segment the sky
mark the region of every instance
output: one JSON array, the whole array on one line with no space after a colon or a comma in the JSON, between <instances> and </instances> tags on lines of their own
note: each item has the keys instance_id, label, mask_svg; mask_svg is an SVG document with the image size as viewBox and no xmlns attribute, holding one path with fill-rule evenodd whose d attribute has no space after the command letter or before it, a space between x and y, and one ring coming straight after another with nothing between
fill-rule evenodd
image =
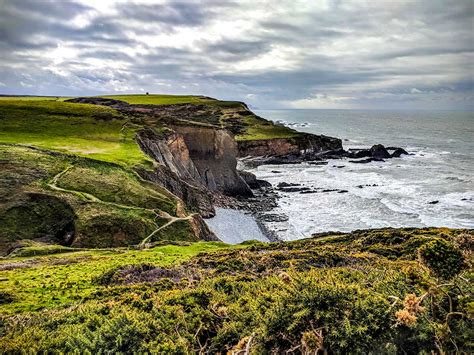
<instances>
[{"instance_id":1,"label":"sky","mask_svg":"<svg viewBox=\"0 0 474 355\"><path fill-rule=\"evenodd\" d=\"M414 1L392 0L329 0L175 1L132 1L84 0L62 1L22 0L0 0L0 94L18 94L76 96L135 93L198 94L224 99L244 101L255 108L434 109L474 110L474 0L422 0Z\"/></svg>"}]
</instances>

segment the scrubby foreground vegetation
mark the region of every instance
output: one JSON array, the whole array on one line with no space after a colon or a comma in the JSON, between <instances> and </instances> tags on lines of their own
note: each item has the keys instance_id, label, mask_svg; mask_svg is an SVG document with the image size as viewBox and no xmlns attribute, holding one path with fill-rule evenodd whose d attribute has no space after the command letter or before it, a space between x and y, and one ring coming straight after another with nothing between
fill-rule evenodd
<instances>
[{"instance_id":1,"label":"scrubby foreground vegetation","mask_svg":"<svg viewBox=\"0 0 474 355\"><path fill-rule=\"evenodd\" d=\"M472 352L474 300L472 290L472 255L474 243L472 230L427 229L384 229L343 234L319 235L311 239L279 244L248 243L236 246L207 242L156 246L145 250L114 249L86 251L62 247L28 245L0 263L2 286L1 300L2 314L0 348L4 352L37 351L79 352L244 353L313 353L317 352L348 353L391 353Z\"/></svg>"}]
</instances>

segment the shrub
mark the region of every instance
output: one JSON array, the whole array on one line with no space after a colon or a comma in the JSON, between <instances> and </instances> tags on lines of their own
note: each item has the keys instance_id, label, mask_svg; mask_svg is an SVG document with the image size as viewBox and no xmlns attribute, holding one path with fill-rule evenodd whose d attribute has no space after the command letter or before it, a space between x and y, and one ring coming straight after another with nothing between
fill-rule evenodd
<instances>
[{"instance_id":1,"label":"shrub","mask_svg":"<svg viewBox=\"0 0 474 355\"><path fill-rule=\"evenodd\" d=\"M421 260L437 278L450 279L459 274L465 265L464 258L460 250L452 244L444 240L437 238L424 245L419 248L419 255Z\"/></svg>"}]
</instances>

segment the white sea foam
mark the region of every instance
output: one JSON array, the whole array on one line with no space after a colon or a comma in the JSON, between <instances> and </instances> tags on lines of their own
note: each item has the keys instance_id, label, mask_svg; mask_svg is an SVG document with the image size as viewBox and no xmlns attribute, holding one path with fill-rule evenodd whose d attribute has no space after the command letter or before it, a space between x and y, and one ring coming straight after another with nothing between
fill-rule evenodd
<instances>
[{"instance_id":1,"label":"white sea foam","mask_svg":"<svg viewBox=\"0 0 474 355\"><path fill-rule=\"evenodd\" d=\"M215 217L206 220L206 222L212 232L214 232L221 241L231 244L237 244L247 240L270 241L263 233L261 229L253 217L240 211L232 209L216 208L216 213Z\"/></svg>"},{"instance_id":2,"label":"white sea foam","mask_svg":"<svg viewBox=\"0 0 474 355\"><path fill-rule=\"evenodd\" d=\"M423 116L413 118L411 113L400 113L394 118L388 113L366 113L364 120L372 123L364 128L357 120L357 115L351 111L309 112L292 111L286 115L298 122L311 122L314 126L304 130L313 133L320 133L347 138L350 142L343 142L346 148L357 145L358 147L381 143L387 146L401 146L414 155L366 164L354 164L344 160L330 160L327 165L314 165L306 164L261 166L252 170L259 178L267 180L275 186L280 182L294 182L312 188L348 190L347 194L334 192L306 194L279 192L280 198L276 212L286 214L289 218L287 222L274 223L269 227L278 231L282 239L298 239L316 232L329 231L347 231L366 228L414 226L438 226L474 228L474 188L472 178L474 173L473 146L468 127L472 127L474 122L471 117L454 114L441 121L426 114L414 113ZM285 115L283 111L277 111L277 115ZM452 139L446 139L448 135L457 136ZM268 113L260 113L264 117L268 117ZM399 133L394 137L393 132Z\"/></svg>"}]
</instances>

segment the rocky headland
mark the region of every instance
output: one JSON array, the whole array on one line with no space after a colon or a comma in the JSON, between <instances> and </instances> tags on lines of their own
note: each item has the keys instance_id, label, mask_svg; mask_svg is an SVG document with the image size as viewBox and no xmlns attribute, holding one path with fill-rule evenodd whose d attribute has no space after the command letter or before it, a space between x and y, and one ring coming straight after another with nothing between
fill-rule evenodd
<instances>
[{"instance_id":1,"label":"rocky headland","mask_svg":"<svg viewBox=\"0 0 474 355\"><path fill-rule=\"evenodd\" d=\"M328 165L328 159L341 159L351 164L378 162L407 153L400 148L377 146L345 151L339 138L305 134L260 118L239 102L224 102L205 97L183 97L181 104L163 104L167 97L158 97L159 104L145 104L135 101L151 101L144 95L137 98L78 98L67 101L6 99L0 102L0 282L0 348L6 353L102 353L222 353L236 354L297 353L470 353L472 349L472 271L473 231L465 229L429 228L372 229L343 233L319 233L302 240L283 243L244 242L239 244L220 243L203 218L215 216L217 207L245 209L262 221L283 221L286 217L272 212L280 192L299 194L346 193L342 190L303 186L291 181L273 186L245 170L245 165L299 163Z\"/></svg>"},{"instance_id":2,"label":"rocky headland","mask_svg":"<svg viewBox=\"0 0 474 355\"><path fill-rule=\"evenodd\" d=\"M277 193L270 184L245 171L245 167L263 164L292 164L306 162L313 164L325 164L328 158L347 159L352 163L366 163L394 158L408 153L401 148L377 146L345 151L339 138L303 133L257 116L243 103L220 101L206 97L193 97L194 102L178 104L132 104L118 99L95 97L81 97L41 106L41 111L31 103L16 103L7 109L30 114L24 118L26 126L34 125L38 114L48 113L41 128L44 135L58 134L49 130L60 122L66 131L73 127L69 139L74 140L83 132L92 129L98 133L114 127L119 130L120 142L137 151L144 163L130 163L113 157L109 162L78 160L76 154L77 148L45 149L42 144L37 146L13 143L4 147L4 190L0 212L0 235L4 253L15 249L20 240L36 240L72 246L93 247L98 246L143 245L162 239L218 240L202 219L215 216L215 206L247 210L261 220L281 219L285 217L269 213L276 205ZM142 201L147 201L146 191L149 184L166 196L168 203L176 207L168 209L145 202L121 203L130 200L127 190L120 190L124 197L118 199L115 191L123 187L116 186L114 169L127 176L124 187L132 183L140 185ZM276 188L287 192L310 193L328 192L293 186L280 186ZM86 144L79 155L87 157L96 152L94 143ZM147 214L156 214L158 218L132 216L124 213L128 208ZM49 162L39 167L34 164L33 152ZM104 164L108 166L110 183L102 186ZM20 223L28 217L33 224L25 229ZM31 209L35 210L38 223L28 216ZM81 118L84 110L91 111L87 121ZM19 170L34 177L17 177ZM55 205L63 207L51 212L53 200ZM14 120L16 111L5 113ZM63 170L52 168L65 163ZM270 239L275 239L270 230L266 232ZM16 187L8 183L16 179ZM236 168L239 161L242 169ZM99 241L96 234L102 235Z\"/></svg>"}]
</instances>

